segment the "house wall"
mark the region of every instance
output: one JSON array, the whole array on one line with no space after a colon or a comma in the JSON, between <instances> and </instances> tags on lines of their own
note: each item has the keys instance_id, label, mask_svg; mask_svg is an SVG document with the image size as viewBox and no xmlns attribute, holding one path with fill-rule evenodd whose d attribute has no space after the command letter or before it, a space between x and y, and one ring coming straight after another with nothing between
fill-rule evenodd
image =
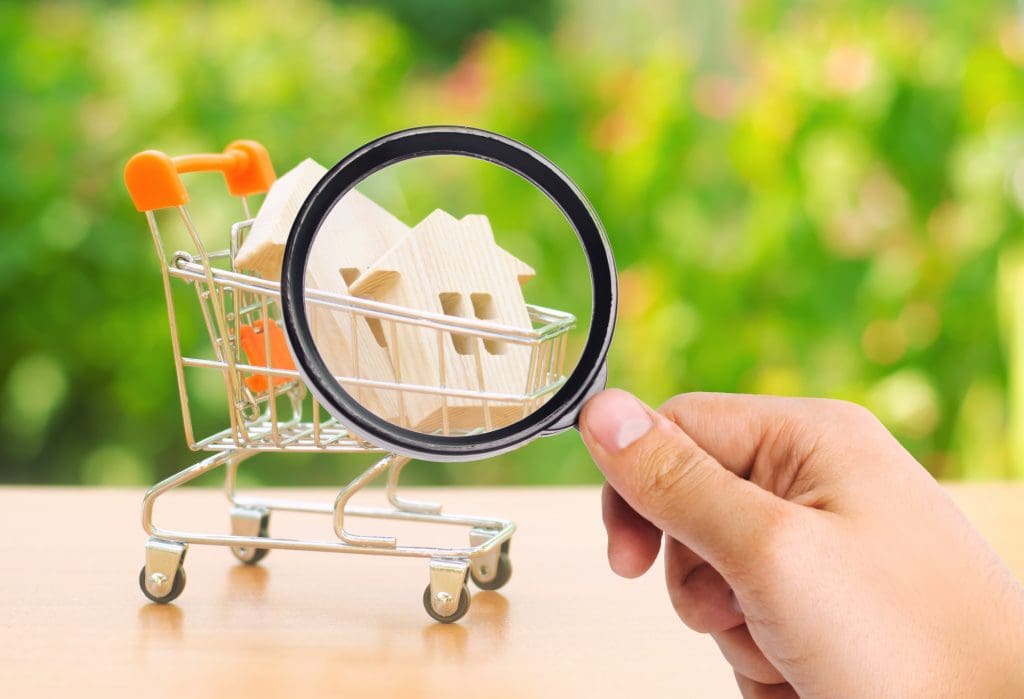
<instances>
[{"instance_id":1,"label":"house wall","mask_svg":"<svg viewBox=\"0 0 1024 699\"><path fill-rule=\"evenodd\" d=\"M487 217L474 215L458 220L440 209L426 218L372 267L351 289L354 294L424 311L492 321L520 328L530 328L530 321L519 278L528 278L533 270L497 246ZM396 376L402 381L426 385L519 394L525 392L531 352L530 347L396 324L389 331L389 350ZM522 405L491 403L485 407L478 399L448 398L448 427L452 430L494 427L511 422L522 416ZM400 423L429 432L444 427L441 397L406 393L400 406Z\"/></svg>"}]
</instances>

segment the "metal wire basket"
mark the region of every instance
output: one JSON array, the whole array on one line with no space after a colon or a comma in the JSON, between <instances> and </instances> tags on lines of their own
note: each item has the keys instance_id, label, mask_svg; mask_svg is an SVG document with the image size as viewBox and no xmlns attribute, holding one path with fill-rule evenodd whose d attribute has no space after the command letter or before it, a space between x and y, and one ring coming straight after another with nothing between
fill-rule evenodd
<instances>
[{"instance_id":1,"label":"metal wire basket","mask_svg":"<svg viewBox=\"0 0 1024 699\"><path fill-rule=\"evenodd\" d=\"M126 183L138 210L144 212L159 259L186 440L192 450L213 453L148 489L143 501L143 526L149 537L139 586L150 600L166 604L182 593L185 580L183 563L189 543L228 546L242 563L256 564L273 548L429 558L430 576L423 600L428 615L441 622L456 621L469 607L468 577L483 589L499 589L510 577L509 543L516 526L507 520L442 513L441 504L409 500L398 496L399 476L409 459L389 453L340 489L332 503L304 502L243 495L236 490L236 474L240 463L260 452L383 453L380 449L352 435L311 396L290 359L279 322L280 284L236 270L234 259L252 224L249 195L266 192L275 177L265 148L249 140L232 143L222 154L170 157L152 150L135 155L126 166ZM361 377L357 357L351 374L336 377L347 389L388 392L401 402L408 396L434 395L442 409L439 429L449 433L470 429L448 419L450 405L477 405L488 429L495 410L528 413L563 385L567 333L576 320L570 313L529 305L532 328L522 329L479 320L428 313L360 298L309 289L308 302L352 323L371 318L394 335L399 325L437 337L438 381L432 385L403 381L398 371L392 381ZM529 368L520 392L488 391L481 376L475 386L446 386L443 368L446 337L456 334L482 341L503 341L529 349ZM221 466L226 466L225 491L231 506L229 535L159 528L153 521L153 507L161 495ZM219 170L224 176L230 192L241 198L244 220L231 226L229 247L210 251L190 216L180 173ZM346 516L468 526L468 547L400 546L396 537L359 535L345 529ZM228 410L228 427L198 439L189 400L188 372L217 372L224 385ZM316 541L272 537L269 533L269 514L275 510L331 514L334 537ZM182 350L175 287L193 288L209 342L203 356L187 356ZM169 255L155 210L176 208L193 250ZM354 494L385 473L388 508L357 507L348 503Z\"/></svg>"}]
</instances>

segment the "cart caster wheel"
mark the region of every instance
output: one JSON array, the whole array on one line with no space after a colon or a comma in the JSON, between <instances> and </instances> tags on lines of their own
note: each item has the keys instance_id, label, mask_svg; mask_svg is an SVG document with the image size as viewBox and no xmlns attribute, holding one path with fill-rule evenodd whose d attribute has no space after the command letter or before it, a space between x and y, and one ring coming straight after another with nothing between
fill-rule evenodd
<instances>
[{"instance_id":1,"label":"cart caster wheel","mask_svg":"<svg viewBox=\"0 0 1024 699\"><path fill-rule=\"evenodd\" d=\"M470 604L470 592L468 586L463 584L461 593L458 604L450 614L442 614L437 611L432 603L431 594L431 587L428 583L423 595L423 601L424 607L429 615L435 620L442 623L452 623L461 619L468 611Z\"/></svg>"},{"instance_id":2,"label":"cart caster wheel","mask_svg":"<svg viewBox=\"0 0 1024 699\"><path fill-rule=\"evenodd\" d=\"M246 565L256 565L269 553L269 549L259 549L243 547L232 547L232 553L240 562Z\"/></svg>"},{"instance_id":3,"label":"cart caster wheel","mask_svg":"<svg viewBox=\"0 0 1024 699\"><path fill-rule=\"evenodd\" d=\"M256 565L269 553L270 549L243 547L231 547L232 554L242 563L248 565ZM232 515L233 534L251 535L245 531L247 519L251 521L252 511L244 512L235 511ZM250 533L260 537L267 537L269 529L269 512L256 512L258 519L258 531Z\"/></svg>"},{"instance_id":4,"label":"cart caster wheel","mask_svg":"<svg viewBox=\"0 0 1024 699\"><path fill-rule=\"evenodd\" d=\"M146 582L146 569L145 565L140 571L139 578L139 584L142 591L145 596L154 603L163 604L169 603L177 598L183 592L186 582L186 576L183 566L179 565L170 588L168 592L162 596L158 596L152 593L148 588Z\"/></svg>"},{"instance_id":5,"label":"cart caster wheel","mask_svg":"<svg viewBox=\"0 0 1024 699\"><path fill-rule=\"evenodd\" d=\"M497 551L492 549L486 555L475 557L471 562L469 573L471 578L476 586L483 590L498 590L508 583L512 574L512 568L510 556L510 539L506 539ZM470 534L470 543L474 546L478 546L488 541L494 535L493 531L482 529L473 529Z\"/></svg>"},{"instance_id":6,"label":"cart caster wheel","mask_svg":"<svg viewBox=\"0 0 1024 699\"><path fill-rule=\"evenodd\" d=\"M493 577L488 580L482 580L478 578L475 568L470 568L470 575L475 585L482 590L497 590L503 587L510 580L512 573L512 567L510 557L507 552L502 551L498 557L496 571Z\"/></svg>"}]
</instances>

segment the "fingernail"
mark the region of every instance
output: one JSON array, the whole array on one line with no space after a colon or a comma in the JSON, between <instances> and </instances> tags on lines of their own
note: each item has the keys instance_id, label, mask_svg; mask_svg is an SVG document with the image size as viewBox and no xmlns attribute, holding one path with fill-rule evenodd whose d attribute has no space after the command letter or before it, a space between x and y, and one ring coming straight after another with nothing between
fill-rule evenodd
<instances>
[{"instance_id":1,"label":"fingernail","mask_svg":"<svg viewBox=\"0 0 1024 699\"><path fill-rule=\"evenodd\" d=\"M593 398L588 405L585 414L586 428L606 452L615 453L628 447L648 432L654 424L643 405L631 395L623 391L609 390Z\"/></svg>"}]
</instances>

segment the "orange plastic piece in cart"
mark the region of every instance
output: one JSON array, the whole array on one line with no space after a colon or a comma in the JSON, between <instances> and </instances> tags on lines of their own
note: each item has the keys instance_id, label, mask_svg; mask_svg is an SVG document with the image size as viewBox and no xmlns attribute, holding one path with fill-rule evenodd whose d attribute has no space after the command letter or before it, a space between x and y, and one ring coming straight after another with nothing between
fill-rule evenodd
<instances>
[{"instance_id":1,"label":"orange plastic piece in cart","mask_svg":"<svg viewBox=\"0 0 1024 699\"><path fill-rule=\"evenodd\" d=\"M239 329L240 343L250 365L292 371L296 369L283 332L276 322L265 323L262 319L256 321L251 325L242 325ZM247 387L255 393L261 393L267 390L270 376L253 374L245 378ZM274 376L273 381L275 386L296 380L288 377ZM268 343L270 351L269 365L267 358L267 347Z\"/></svg>"},{"instance_id":2,"label":"orange plastic piece in cart","mask_svg":"<svg viewBox=\"0 0 1024 699\"><path fill-rule=\"evenodd\" d=\"M163 208L182 206L188 203L189 197L179 175L184 173L208 171L219 171L223 173L229 192L237 197L268 192L276 177L268 152L260 143L248 140L240 140L232 143L221 154L200 154L171 157L159 151L151 150L140 152L129 160L125 168L125 183L137 210L145 212Z\"/></svg>"}]
</instances>

